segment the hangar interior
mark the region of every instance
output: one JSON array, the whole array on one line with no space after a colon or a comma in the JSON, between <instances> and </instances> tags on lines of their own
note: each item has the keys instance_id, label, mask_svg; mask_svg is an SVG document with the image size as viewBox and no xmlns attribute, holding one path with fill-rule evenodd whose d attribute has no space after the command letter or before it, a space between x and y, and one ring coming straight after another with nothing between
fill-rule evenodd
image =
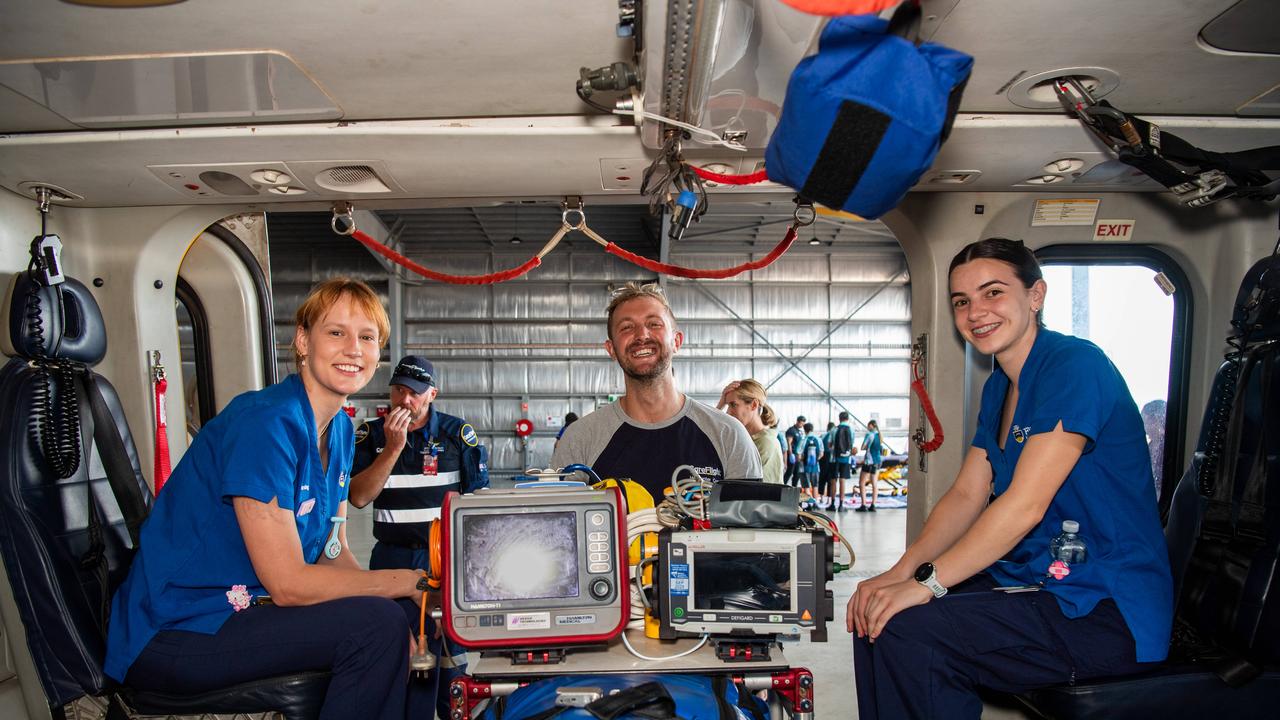
<instances>
[{"instance_id":1,"label":"hangar interior","mask_svg":"<svg viewBox=\"0 0 1280 720\"><path fill-rule=\"evenodd\" d=\"M714 406L726 382L752 376L765 384L782 428L802 414L822 430L846 408L860 437L866 420L877 419L889 450L907 451L910 368L910 281L902 248L884 224L824 214L802 230L790 250L770 267L722 280L690 280L662 277L608 254L581 233L570 233L539 267L518 279L490 285L454 285L425 279L390 264L330 227L330 213L272 213L267 222L279 377L292 371L290 348L295 308L315 282L343 273L366 281L383 295L392 318L391 342L380 370L365 391L351 398L357 418L372 417L387 400L386 387L393 361L403 354L422 354L434 362L440 386L437 408L471 421L490 450L490 470L496 480L548 463L565 412L584 414L622 393L623 375L604 350L606 307L612 290L631 280L661 282L685 337L674 364L679 387L690 396ZM562 223L561 208L553 201L527 201L487 206L378 211L365 215L398 252L433 270L471 276L518 266L538 250ZM642 205L595 206L585 209L588 225L606 239L642 256L695 268L721 268L763 257L782 239L794 211L791 203L717 202L679 241L668 241L663 222ZM515 436L515 422L526 416L536 428L526 443Z\"/></svg>"}]
</instances>

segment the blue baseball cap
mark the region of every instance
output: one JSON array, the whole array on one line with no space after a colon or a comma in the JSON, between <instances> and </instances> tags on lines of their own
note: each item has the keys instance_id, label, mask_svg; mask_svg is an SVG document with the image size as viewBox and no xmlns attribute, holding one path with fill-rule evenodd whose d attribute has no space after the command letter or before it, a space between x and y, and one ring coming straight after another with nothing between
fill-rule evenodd
<instances>
[{"instance_id":1,"label":"blue baseball cap","mask_svg":"<svg viewBox=\"0 0 1280 720\"><path fill-rule=\"evenodd\" d=\"M432 363L423 356L410 355L401 359L394 370L389 383L391 385L402 385L416 393L423 393L427 388L437 386L434 377L435 371Z\"/></svg>"}]
</instances>

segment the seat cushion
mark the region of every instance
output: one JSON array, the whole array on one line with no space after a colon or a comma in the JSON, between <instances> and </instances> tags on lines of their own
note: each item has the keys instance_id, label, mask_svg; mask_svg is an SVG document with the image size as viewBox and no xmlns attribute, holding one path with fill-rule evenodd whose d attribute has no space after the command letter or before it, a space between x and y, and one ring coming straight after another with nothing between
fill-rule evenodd
<instances>
[{"instance_id":1,"label":"seat cushion","mask_svg":"<svg viewBox=\"0 0 1280 720\"><path fill-rule=\"evenodd\" d=\"M1043 717L1058 720L1077 718L1146 719L1172 720L1214 718L1276 718L1277 700L1280 696L1280 667L1266 668L1261 675L1241 688L1230 688L1210 670L1202 665L1167 665L1143 674L1041 689L1020 695L1019 700Z\"/></svg>"},{"instance_id":2,"label":"seat cushion","mask_svg":"<svg viewBox=\"0 0 1280 720\"><path fill-rule=\"evenodd\" d=\"M274 711L280 712L286 720L312 720L318 717L331 677L331 673L317 671L258 680L196 695L175 695L126 689L121 694L128 704L137 712L148 715L227 714L245 714Z\"/></svg>"}]
</instances>

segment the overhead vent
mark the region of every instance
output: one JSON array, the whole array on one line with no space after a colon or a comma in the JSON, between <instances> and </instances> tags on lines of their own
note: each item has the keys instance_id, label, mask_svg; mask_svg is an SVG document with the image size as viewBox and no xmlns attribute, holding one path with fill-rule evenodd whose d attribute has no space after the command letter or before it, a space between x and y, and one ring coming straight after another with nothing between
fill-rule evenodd
<instances>
[{"instance_id":1,"label":"overhead vent","mask_svg":"<svg viewBox=\"0 0 1280 720\"><path fill-rule=\"evenodd\" d=\"M355 193L385 193L390 192L390 188L380 180L376 172L367 165L342 165L326 169L317 174L315 178L315 184L322 188L335 191Z\"/></svg>"},{"instance_id":2,"label":"overhead vent","mask_svg":"<svg viewBox=\"0 0 1280 720\"><path fill-rule=\"evenodd\" d=\"M264 198L276 196L294 196L308 194L308 188L296 179L285 164L280 162L258 162L254 163L213 163L194 165L160 165L148 166L148 170L163 182L187 197L194 199Z\"/></svg>"}]
</instances>

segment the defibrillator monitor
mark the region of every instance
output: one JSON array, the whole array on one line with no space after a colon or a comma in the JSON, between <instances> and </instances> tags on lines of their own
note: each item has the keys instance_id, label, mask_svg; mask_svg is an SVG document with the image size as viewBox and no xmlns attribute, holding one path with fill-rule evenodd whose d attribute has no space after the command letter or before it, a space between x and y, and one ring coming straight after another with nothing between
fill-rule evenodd
<instances>
[{"instance_id":1,"label":"defibrillator monitor","mask_svg":"<svg viewBox=\"0 0 1280 720\"><path fill-rule=\"evenodd\" d=\"M624 507L617 488L597 490L576 486L500 490L485 489L469 495L448 494L442 510L443 624L449 636L464 647L494 649L548 647L606 641L618 635L628 620L629 605Z\"/></svg>"},{"instance_id":2,"label":"defibrillator monitor","mask_svg":"<svg viewBox=\"0 0 1280 720\"><path fill-rule=\"evenodd\" d=\"M684 635L725 635L746 636L807 635L814 641L826 641L826 622L833 617L833 599L825 584L832 578L832 546L829 538L821 531L736 528L693 532L683 531L664 531L659 534L659 565L656 582L661 638L671 639Z\"/></svg>"}]
</instances>

